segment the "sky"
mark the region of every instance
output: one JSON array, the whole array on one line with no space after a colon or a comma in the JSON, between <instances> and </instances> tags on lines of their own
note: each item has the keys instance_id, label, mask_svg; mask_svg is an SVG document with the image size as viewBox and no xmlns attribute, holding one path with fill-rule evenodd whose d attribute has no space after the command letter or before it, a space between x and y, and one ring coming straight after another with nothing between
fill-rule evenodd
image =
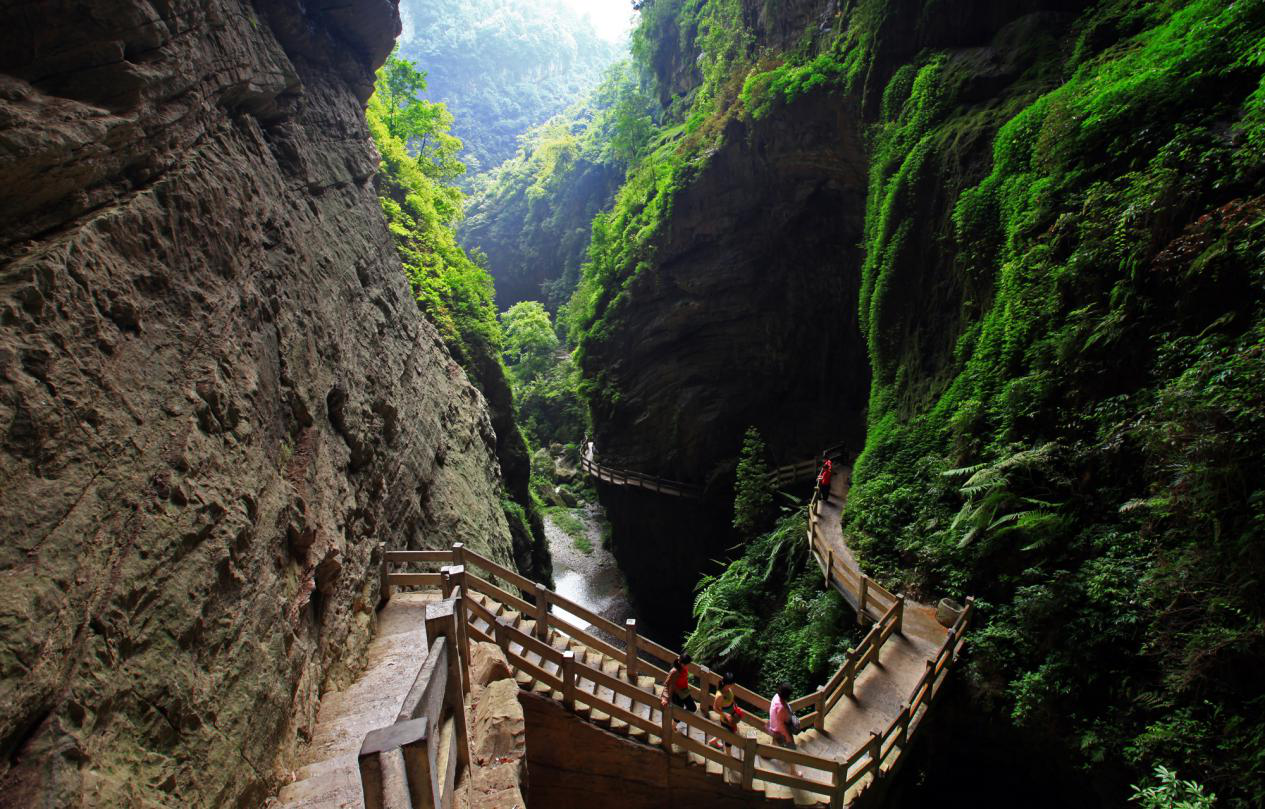
<instances>
[{"instance_id":1,"label":"sky","mask_svg":"<svg viewBox=\"0 0 1265 809\"><path fill-rule=\"evenodd\" d=\"M614 42L624 39L631 30L631 21L634 14L630 0L559 0L579 14L589 16L599 35L608 40Z\"/></svg>"}]
</instances>

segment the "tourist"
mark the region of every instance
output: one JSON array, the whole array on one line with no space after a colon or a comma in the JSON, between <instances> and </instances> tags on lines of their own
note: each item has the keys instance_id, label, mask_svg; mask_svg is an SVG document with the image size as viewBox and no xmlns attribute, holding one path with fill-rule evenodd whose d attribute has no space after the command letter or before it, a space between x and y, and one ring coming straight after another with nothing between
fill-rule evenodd
<instances>
[{"instance_id":1,"label":"tourist","mask_svg":"<svg viewBox=\"0 0 1265 809\"><path fill-rule=\"evenodd\" d=\"M824 504L828 502L832 472L832 464L831 460L827 458L823 464L817 480L818 490L820 502Z\"/></svg>"},{"instance_id":2,"label":"tourist","mask_svg":"<svg viewBox=\"0 0 1265 809\"><path fill-rule=\"evenodd\" d=\"M778 687L775 695L770 703L767 730L776 745L784 748L795 749L794 735L798 728L798 720L789 706L791 689L788 683L783 682ZM797 767L792 766L790 770L792 775L799 776L802 775Z\"/></svg>"},{"instance_id":3,"label":"tourist","mask_svg":"<svg viewBox=\"0 0 1265 809\"><path fill-rule=\"evenodd\" d=\"M683 654L676 658L664 681L663 691L660 698L660 703L663 710L668 710L669 699L673 704L692 712L697 711L697 705L691 695L689 684L689 666L692 661L690 654ZM686 733L687 729L686 723L680 721L677 725L677 730L682 733Z\"/></svg>"},{"instance_id":4,"label":"tourist","mask_svg":"<svg viewBox=\"0 0 1265 809\"><path fill-rule=\"evenodd\" d=\"M733 672L728 672L723 675L721 683L713 698L712 711L718 715L718 721L733 733L737 734L742 712L736 702L734 691L735 678ZM709 744L720 750L726 750L727 745L718 737L710 740Z\"/></svg>"}]
</instances>

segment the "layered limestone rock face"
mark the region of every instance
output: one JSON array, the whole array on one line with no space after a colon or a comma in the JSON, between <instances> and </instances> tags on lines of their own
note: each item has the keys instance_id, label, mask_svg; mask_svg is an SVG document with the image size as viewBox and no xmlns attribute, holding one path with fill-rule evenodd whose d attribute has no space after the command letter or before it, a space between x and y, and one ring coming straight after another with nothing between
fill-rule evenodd
<instances>
[{"instance_id":1,"label":"layered limestone rock face","mask_svg":"<svg viewBox=\"0 0 1265 809\"><path fill-rule=\"evenodd\" d=\"M84 7L12 5L0 13L0 223L0 429L0 514L0 805L112 805L257 806L274 785L274 774L312 722L321 687L348 682L368 638L378 588L376 547L442 547L459 540L510 563L510 539L500 504L494 433L482 398L418 314L391 246L370 180L376 166L360 111L399 25L393 4L372 0L340 5L222 0L154 5L140 0L115 0Z\"/></svg>"},{"instance_id":2,"label":"layered limestone rock face","mask_svg":"<svg viewBox=\"0 0 1265 809\"><path fill-rule=\"evenodd\" d=\"M724 483L747 426L756 425L782 462L799 461L842 439L858 439L868 388L868 366L856 319L859 257L866 175L855 110L823 103L818 97L797 105L796 116L749 123L731 122L723 145L693 183L674 197L671 217L655 247L653 267L637 274L627 286L623 303L606 317L608 336L587 342L583 368L588 375L602 374L619 393L616 401L594 404L597 447L615 465L689 482Z\"/></svg>"}]
</instances>

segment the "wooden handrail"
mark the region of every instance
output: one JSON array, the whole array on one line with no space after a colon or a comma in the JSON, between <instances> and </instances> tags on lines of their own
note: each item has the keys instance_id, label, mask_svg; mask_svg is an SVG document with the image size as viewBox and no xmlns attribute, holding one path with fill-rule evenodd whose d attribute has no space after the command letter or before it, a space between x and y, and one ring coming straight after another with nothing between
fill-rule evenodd
<instances>
[{"instance_id":1,"label":"wooden handrail","mask_svg":"<svg viewBox=\"0 0 1265 809\"><path fill-rule=\"evenodd\" d=\"M394 803L387 795L383 774L383 758L398 750L402 753L405 765L403 786L407 791L408 800L415 809L450 809L454 806L459 766L469 767L470 760L463 694L465 682L462 672L463 659L456 645L462 635L460 621L464 611L459 608L459 597L427 606L425 625L429 647L427 656L403 702L395 724L371 731L364 737L357 759L361 777L362 795L366 809L381 809ZM443 737L441 730L449 717L455 730L449 738L445 767L439 768L439 755Z\"/></svg>"},{"instance_id":2,"label":"wooden handrail","mask_svg":"<svg viewBox=\"0 0 1265 809\"><path fill-rule=\"evenodd\" d=\"M671 706L666 714L659 709L658 683L666 672L646 657L669 666L678 653L636 633L635 625L622 627L478 553L455 545L452 551L385 552L383 555L383 583L412 583L412 577L442 577L446 593L453 587L447 576L455 570L466 590L457 592L461 608L458 634L463 639L472 634L500 643L516 669L562 692L564 702L572 710L577 702L660 737L661 743L706 757L733 771L748 789L755 778L830 797L831 807L842 806L844 795L867 776L877 780L900 756L942 684L963 643L975 604L970 598L935 657L929 660L909 699L883 732L877 732L844 762L758 743L755 739L744 738L706 716L696 715ZM832 559L810 515L809 545L821 563L823 547L832 585L864 581L866 608L883 609L857 648L850 651L846 661L818 691L791 701L793 710L814 709L800 721L807 727L817 726L843 696L852 696L853 684L868 665L877 660L884 645L901 627L905 605L904 597L890 593L864 574L854 574ZM537 631L548 637L548 628L570 637L626 667L631 648L639 674L655 675L656 686L642 687L634 675L629 681L578 661L573 653L556 648L527 630L512 625L463 592L476 591L536 621ZM744 703L743 721L761 729L766 720L756 707L769 704L765 697L742 686L735 686L735 696ZM742 757L719 751L675 731L677 720L742 749ZM754 757L797 765L827 774L828 782L756 767ZM453 567L436 574L389 573L389 564L453 562L471 567ZM600 631L623 640L625 649L616 646L563 620L547 608L552 606L586 620ZM706 667L697 665L700 687L691 685L692 692L704 702L720 676ZM480 632L467 621L476 615L488 623L493 637ZM535 604L489 580L492 577L534 598ZM599 697L599 688L629 700L628 708L618 704L614 697ZM595 684L592 693L575 687L581 680ZM648 707L651 719L643 717L635 711L638 706ZM537 655L542 663L534 663L528 655Z\"/></svg>"}]
</instances>

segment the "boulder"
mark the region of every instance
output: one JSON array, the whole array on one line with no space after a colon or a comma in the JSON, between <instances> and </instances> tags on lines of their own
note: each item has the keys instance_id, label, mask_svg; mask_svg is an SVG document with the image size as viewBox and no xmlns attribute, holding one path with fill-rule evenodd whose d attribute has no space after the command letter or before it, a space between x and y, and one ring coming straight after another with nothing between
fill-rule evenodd
<instances>
[{"instance_id":1,"label":"boulder","mask_svg":"<svg viewBox=\"0 0 1265 809\"><path fill-rule=\"evenodd\" d=\"M472 685L481 687L500 680L512 679L512 673L503 652L495 644L486 642L478 642L471 645L470 659L471 681Z\"/></svg>"}]
</instances>

